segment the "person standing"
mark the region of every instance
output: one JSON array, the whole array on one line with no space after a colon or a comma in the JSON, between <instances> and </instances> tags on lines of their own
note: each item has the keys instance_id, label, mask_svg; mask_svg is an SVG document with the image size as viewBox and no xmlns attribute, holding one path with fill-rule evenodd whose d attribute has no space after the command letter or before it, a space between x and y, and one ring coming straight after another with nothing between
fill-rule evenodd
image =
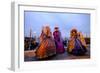
<instances>
[{"instance_id":1,"label":"person standing","mask_svg":"<svg viewBox=\"0 0 100 73\"><path fill-rule=\"evenodd\" d=\"M68 48L67 49L68 53L79 56L79 55L83 55L87 52L86 47L81 40L80 33L79 35L77 29L72 29L70 33L70 38L68 44Z\"/></svg>"},{"instance_id":2,"label":"person standing","mask_svg":"<svg viewBox=\"0 0 100 73\"><path fill-rule=\"evenodd\" d=\"M40 38L40 44L37 50L36 51L36 57L39 59L43 59L47 58L56 54L56 48L54 40L52 36L52 34L49 26L45 26L42 31Z\"/></svg>"},{"instance_id":3,"label":"person standing","mask_svg":"<svg viewBox=\"0 0 100 73\"><path fill-rule=\"evenodd\" d=\"M56 52L59 53L64 53L65 51L64 47L63 40L61 36L61 32L59 31L59 27L55 27L54 30L53 34L56 46Z\"/></svg>"}]
</instances>

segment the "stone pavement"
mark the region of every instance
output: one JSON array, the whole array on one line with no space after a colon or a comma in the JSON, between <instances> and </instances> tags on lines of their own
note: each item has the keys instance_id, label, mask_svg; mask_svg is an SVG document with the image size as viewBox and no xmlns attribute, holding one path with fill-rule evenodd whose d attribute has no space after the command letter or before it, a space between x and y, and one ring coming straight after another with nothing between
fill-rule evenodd
<instances>
[{"instance_id":1,"label":"stone pavement","mask_svg":"<svg viewBox=\"0 0 100 73\"><path fill-rule=\"evenodd\" d=\"M76 56L69 54L66 52L62 54L58 54L56 55L43 60L44 62L44 60L48 61L46 60L65 60L78 59L89 59L90 57L90 51L88 49L88 53L87 51L86 55L82 56ZM24 54L24 60L25 62L30 61L42 61L42 60L38 60L35 56L35 51L31 50L32 51L25 51Z\"/></svg>"}]
</instances>

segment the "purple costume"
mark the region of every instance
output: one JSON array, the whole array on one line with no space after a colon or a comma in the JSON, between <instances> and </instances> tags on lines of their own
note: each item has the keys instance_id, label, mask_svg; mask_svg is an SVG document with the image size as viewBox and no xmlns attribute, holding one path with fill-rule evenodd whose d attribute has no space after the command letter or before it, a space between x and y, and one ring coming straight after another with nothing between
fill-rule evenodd
<instances>
[{"instance_id":1,"label":"purple costume","mask_svg":"<svg viewBox=\"0 0 100 73\"><path fill-rule=\"evenodd\" d=\"M56 46L56 53L64 53L65 49L64 48L63 41L61 37L61 33L58 31L54 31L53 34Z\"/></svg>"},{"instance_id":2,"label":"purple costume","mask_svg":"<svg viewBox=\"0 0 100 73\"><path fill-rule=\"evenodd\" d=\"M75 38L74 40L75 42L74 49L73 47L72 54L75 55L83 55L87 52L86 47L82 45L81 41L79 39Z\"/></svg>"}]
</instances>

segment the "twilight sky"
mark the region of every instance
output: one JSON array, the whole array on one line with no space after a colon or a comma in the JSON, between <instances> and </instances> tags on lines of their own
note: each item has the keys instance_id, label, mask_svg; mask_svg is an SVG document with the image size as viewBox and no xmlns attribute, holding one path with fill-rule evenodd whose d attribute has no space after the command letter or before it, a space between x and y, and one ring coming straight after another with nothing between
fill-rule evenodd
<instances>
[{"instance_id":1,"label":"twilight sky","mask_svg":"<svg viewBox=\"0 0 100 73\"><path fill-rule=\"evenodd\" d=\"M62 37L69 37L70 35L70 31L72 28L76 28L77 30L81 32L85 35L90 36L90 14L71 13L62 13L46 12L39 12L29 11L25 11L24 14L24 34L25 36L29 36L30 34L30 29L32 29L32 31L33 35L32 33L33 37L35 32L37 37L38 36L39 36L41 32L42 28L42 26L49 25L51 29L52 33L54 31L54 27L57 26L59 26L60 32L61 30Z\"/></svg>"}]
</instances>

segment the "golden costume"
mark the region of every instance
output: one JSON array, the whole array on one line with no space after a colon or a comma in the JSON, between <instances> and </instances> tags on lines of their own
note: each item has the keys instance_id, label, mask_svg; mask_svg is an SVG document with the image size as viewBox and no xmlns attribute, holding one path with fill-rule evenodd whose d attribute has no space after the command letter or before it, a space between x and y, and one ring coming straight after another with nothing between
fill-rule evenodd
<instances>
[{"instance_id":1,"label":"golden costume","mask_svg":"<svg viewBox=\"0 0 100 73\"><path fill-rule=\"evenodd\" d=\"M36 52L36 56L39 60L40 59L46 58L52 56L56 54L56 48L54 40L52 37L52 35L50 31L50 28L48 27L46 27L45 31L42 32L40 38L41 40L40 45L37 50Z\"/></svg>"}]
</instances>

